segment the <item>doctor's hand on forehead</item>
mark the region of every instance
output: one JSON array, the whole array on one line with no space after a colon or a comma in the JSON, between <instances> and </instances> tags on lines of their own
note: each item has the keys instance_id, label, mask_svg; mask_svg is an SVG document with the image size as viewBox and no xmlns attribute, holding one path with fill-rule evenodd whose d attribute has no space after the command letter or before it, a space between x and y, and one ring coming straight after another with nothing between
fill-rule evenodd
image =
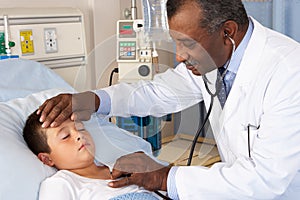
<instances>
[{"instance_id":1,"label":"doctor's hand on forehead","mask_svg":"<svg viewBox=\"0 0 300 200\"><path fill-rule=\"evenodd\" d=\"M137 152L135 153L129 154L121 157L117 160L114 166L112 173L112 179L119 179L114 181L113 181L108 184L110 187L117 188L135 184L148 190L153 191L158 190L167 191L167 177L171 166L165 166L158 163L145 154L141 152Z\"/></svg>"},{"instance_id":2,"label":"doctor's hand on forehead","mask_svg":"<svg viewBox=\"0 0 300 200\"><path fill-rule=\"evenodd\" d=\"M42 127L46 128L47 127L56 127L63 123L66 119L71 118L71 120L90 120L91 114L95 112L98 108L100 104L100 100L98 96L92 92L88 91L84 92L75 94L60 94L45 101L38 109L37 114L40 115L40 121L43 122Z\"/></svg>"}]
</instances>

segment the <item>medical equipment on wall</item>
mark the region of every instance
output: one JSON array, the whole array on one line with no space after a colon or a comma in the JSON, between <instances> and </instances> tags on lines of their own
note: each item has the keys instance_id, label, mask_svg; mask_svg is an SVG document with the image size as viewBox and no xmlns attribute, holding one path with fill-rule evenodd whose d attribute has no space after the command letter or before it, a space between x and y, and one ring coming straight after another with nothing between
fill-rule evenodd
<instances>
[{"instance_id":1,"label":"medical equipment on wall","mask_svg":"<svg viewBox=\"0 0 300 200\"><path fill-rule=\"evenodd\" d=\"M136 0L131 0L131 12L127 10L127 15L129 12L131 19L117 21L117 58L119 78L119 82L133 83L139 80L151 80L154 74L158 72L158 54L156 50L156 44L165 38L167 38L168 30L166 16L166 0L142 0L143 10L143 15L144 19L136 19L137 14L136 9ZM116 123L120 127L141 137L151 143L154 155L158 155L161 148L161 124L162 118L159 118L150 116L142 117L133 116L129 118L118 117Z\"/></svg>"},{"instance_id":2,"label":"medical equipment on wall","mask_svg":"<svg viewBox=\"0 0 300 200\"><path fill-rule=\"evenodd\" d=\"M143 15L144 19L136 19L136 2L132 0L131 13L131 20L119 20L117 23L117 60L119 71L119 81L131 83L140 80L151 80L154 74L158 72L158 54L156 50L156 44L168 37L168 30L166 16L166 0L142 0L143 4Z\"/></svg>"},{"instance_id":3,"label":"medical equipment on wall","mask_svg":"<svg viewBox=\"0 0 300 200\"><path fill-rule=\"evenodd\" d=\"M119 81L131 83L141 79L146 80L151 80L153 75L152 62L152 50L149 43L144 41L144 25L142 20L119 20L117 27L118 32L117 43L117 59L119 71Z\"/></svg>"},{"instance_id":4,"label":"medical equipment on wall","mask_svg":"<svg viewBox=\"0 0 300 200\"><path fill-rule=\"evenodd\" d=\"M161 146L161 123L162 119L158 117L154 117L150 116L142 117L133 116L128 118L118 117L117 120L116 125L121 128L130 132L144 139L150 143L152 148L152 151L154 156L158 156L160 152Z\"/></svg>"},{"instance_id":5,"label":"medical equipment on wall","mask_svg":"<svg viewBox=\"0 0 300 200\"><path fill-rule=\"evenodd\" d=\"M144 24L142 20L132 19L134 20L119 20L117 27L118 33L117 46L117 56L119 79L120 82L126 82L130 83L135 82L139 80L151 80L153 75L152 60L152 55L153 51L150 47L150 44L144 41L144 33L143 28ZM116 123L119 127L131 132L143 138L151 143L153 152L157 155L161 147L161 133L160 129L161 119L152 116L142 117L133 116L129 118L118 117Z\"/></svg>"},{"instance_id":6,"label":"medical equipment on wall","mask_svg":"<svg viewBox=\"0 0 300 200\"><path fill-rule=\"evenodd\" d=\"M81 68L85 67L87 59L83 14L80 10L73 8L2 8L0 11L0 36L4 35L6 44L5 46L6 50L5 54L18 55L22 58L37 61L52 69L61 76L69 83L74 86L75 80L78 80L77 73ZM14 42L15 46L11 49L12 44L10 41Z\"/></svg>"},{"instance_id":7,"label":"medical equipment on wall","mask_svg":"<svg viewBox=\"0 0 300 200\"><path fill-rule=\"evenodd\" d=\"M4 59L13 58L18 58L18 55L12 55L11 52L11 48L15 46L15 44L14 42L9 40L9 29L8 16L6 15L3 16L4 32L0 32L0 60Z\"/></svg>"}]
</instances>

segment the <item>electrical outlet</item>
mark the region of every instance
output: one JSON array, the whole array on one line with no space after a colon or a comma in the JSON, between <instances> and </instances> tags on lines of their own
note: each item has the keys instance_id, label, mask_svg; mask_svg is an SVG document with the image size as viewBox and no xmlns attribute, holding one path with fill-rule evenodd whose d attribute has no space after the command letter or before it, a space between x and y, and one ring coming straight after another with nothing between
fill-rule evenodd
<instances>
[{"instance_id":1,"label":"electrical outlet","mask_svg":"<svg viewBox=\"0 0 300 200\"><path fill-rule=\"evenodd\" d=\"M57 28L45 28L44 31L45 48L45 52L48 53L53 53L58 52L57 38L56 29Z\"/></svg>"},{"instance_id":2,"label":"electrical outlet","mask_svg":"<svg viewBox=\"0 0 300 200\"><path fill-rule=\"evenodd\" d=\"M20 30L20 39L22 55L30 55L34 54L33 36L33 31L31 30Z\"/></svg>"}]
</instances>

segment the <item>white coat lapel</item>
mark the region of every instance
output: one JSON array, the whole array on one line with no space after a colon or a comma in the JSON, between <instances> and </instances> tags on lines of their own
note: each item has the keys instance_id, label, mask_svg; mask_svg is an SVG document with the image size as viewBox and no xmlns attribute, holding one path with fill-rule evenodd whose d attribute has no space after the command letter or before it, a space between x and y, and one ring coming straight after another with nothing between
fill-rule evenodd
<instances>
[{"instance_id":1,"label":"white coat lapel","mask_svg":"<svg viewBox=\"0 0 300 200\"><path fill-rule=\"evenodd\" d=\"M235 125L241 125L239 123L244 123L243 118L246 116L243 116L247 111L245 106L240 107L245 99L247 93L247 89L251 83L252 80L255 80L255 77L259 71L259 67L263 59L256 56L257 55L261 55L265 45L266 41L266 37L265 30L259 23L254 20L252 20L254 24L254 29L251 37L247 47L244 54L234 82L226 102L222 111L221 107L217 97L214 98L214 103L210 119L211 126L215 137L216 141L220 149L223 143L219 140L227 142L227 134L230 134L230 130L224 134L224 124L230 120L233 120ZM210 95L206 91L204 85L202 85L203 96L205 101L206 109L208 109L210 102ZM215 80L217 76L217 70L207 73L207 77L211 80ZM228 156L221 155L223 161L225 156L228 160ZM227 152L221 152L225 154ZM222 150L226 151L225 149Z\"/></svg>"},{"instance_id":2,"label":"white coat lapel","mask_svg":"<svg viewBox=\"0 0 300 200\"><path fill-rule=\"evenodd\" d=\"M265 30L258 22L251 18L254 24L253 32L246 49L235 79L232 88L230 92L223 110L224 114L224 117L220 123L223 125L229 117L230 118L236 112L238 108L240 103L245 97L247 93L247 89L253 79L254 81L256 76L259 70L260 63L262 58L255 55L261 55L265 45L266 41L266 37Z\"/></svg>"}]
</instances>

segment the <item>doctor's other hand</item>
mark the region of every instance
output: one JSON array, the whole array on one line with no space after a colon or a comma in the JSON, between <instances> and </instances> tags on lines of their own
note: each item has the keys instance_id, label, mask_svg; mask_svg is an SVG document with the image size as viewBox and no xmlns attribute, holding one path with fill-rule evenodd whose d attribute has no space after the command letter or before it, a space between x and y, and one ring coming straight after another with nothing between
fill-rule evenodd
<instances>
[{"instance_id":1,"label":"doctor's other hand","mask_svg":"<svg viewBox=\"0 0 300 200\"><path fill-rule=\"evenodd\" d=\"M90 120L91 114L95 112L98 108L100 104L100 100L98 96L92 92L88 91L80 93L72 94L60 94L45 101L39 108L37 112L40 116L40 120L43 124L41 126L45 128L50 126L52 127L56 127L63 123L66 119L71 118L71 120Z\"/></svg>"},{"instance_id":2,"label":"doctor's other hand","mask_svg":"<svg viewBox=\"0 0 300 200\"><path fill-rule=\"evenodd\" d=\"M111 187L116 188L130 185L134 184L139 186L151 191L160 190L167 191L167 179L170 168L170 166L165 166L158 163L145 154L141 152L138 152L130 154L121 157L117 160L114 166L112 173L112 179L120 178L120 179L113 181L108 184ZM122 179L121 177L126 177Z\"/></svg>"}]
</instances>

